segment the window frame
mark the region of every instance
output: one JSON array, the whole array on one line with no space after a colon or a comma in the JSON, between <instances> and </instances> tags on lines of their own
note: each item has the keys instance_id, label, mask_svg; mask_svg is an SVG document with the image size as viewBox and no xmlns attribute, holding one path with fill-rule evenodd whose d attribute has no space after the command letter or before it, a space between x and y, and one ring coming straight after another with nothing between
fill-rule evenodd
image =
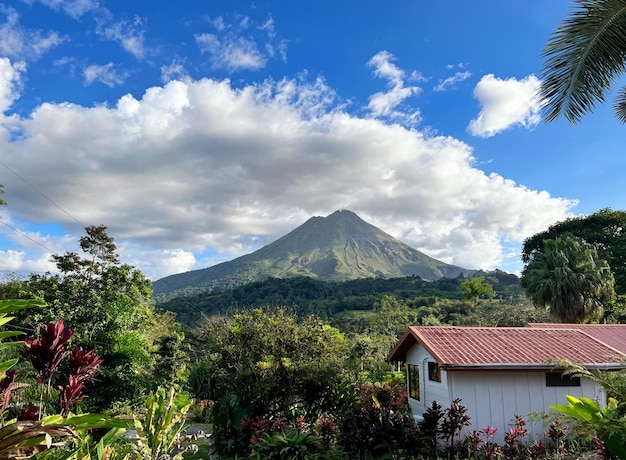
<instances>
[{"instance_id":1,"label":"window frame","mask_svg":"<svg viewBox=\"0 0 626 460\"><path fill-rule=\"evenodd\" d=\"M570 375L572 374L565 375L561 372L545 372L545 381L546 387L581 387L581 378Z\"/></svg>"},{"instance_id":2,"label":"window frame","mask_svg":"<svg viewBox=\"0 0 626 460\"><path fill-rule=\"evenodd\" d=\"M436 361L428 361L427 364L428 376L428 380L434 382L441 383L441 369L438 362Z\"/></svg>"},{"instance_id":3,"label":"window frame","mask_svg":"<svg viewBox=\"0 0 626 460\"><path fill-rule=\"evenodd\" d=\"M410 364L407 363L406 370L407 368L408 392L409 397L417 401L421 401L420 376L420 365Z\"/></svg>"}]
</instances>

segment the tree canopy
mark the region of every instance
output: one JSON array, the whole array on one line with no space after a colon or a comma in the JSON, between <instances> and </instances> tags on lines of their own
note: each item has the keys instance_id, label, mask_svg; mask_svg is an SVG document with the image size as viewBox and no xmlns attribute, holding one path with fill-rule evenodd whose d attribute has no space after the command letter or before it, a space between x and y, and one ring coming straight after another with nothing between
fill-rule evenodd
<instances>
[{"instance_id":1,"label":"tree canopy","mask_svg":"<svg viewBox=\"0 0 626 460\"><path fill-rule=\"evenodd\" d=\"M251 407L254 414L260 415L272 411L277 412L286 411L295 404L302 404L308 408L328 405L329 392L343 377L342 365L347 354L347 344L342 333L312 316L298 322L295 316L281 309L270 311L254 309L235 314L232 318L224 317L214 317L200 330L196 351L203 356L212 356L216 361L215 386L218 399L224 399L235 394L242 407Z\"/></svg>"},{"instance_id":2,"label":"tree canopy","mask_svg":"<svg viewBox=\"0 0 626 460\"><path fill-rule=\"evenodd\" d=\"M536 251L542 251L546 240L554 239L566 233L576 236L595 246L599 257L607 261L615 278L615 290L617 294L626 294L626 211L615 211L609 208L604 208L590 215L571 218L554 224L545 231L536 234L525 240L522 250L522 260L527 266Z\"/></svg>"},{"instance_id":3,"label":"tree canopy","mask_svg":"<svg viewBox=\"0 0 626 460\"><path fill-rule=\"evenodd\" d=\"M603 303L614 298L614 280L608 265L604 260L599 258L594 246L570 234L564 234L555 239L545 240L541 251L534 251L522 275L522 284L528 296L537 307L548 308L553 316L563 322L570 323L581 323L590 320L598 320L603 314Z\"/></svg>"},{"instance_id":4,"label":"tree canopy","mask_svg":"<svg viewBox=\"0 0 626 460\"><path fill-rule=\"evenodd\" d=\"M486 297L490 298L495 297L496 293L491 285L485 281L484 277L473 277L461 283L460 288L463 293L461 297L465 300L472 300L475 304L482 297Z\"/></svg>"},{"instance_id":5,"label":"tree canopy","mask_svg":"<svg viewBox=\"0 0 626 460\"><path fill-rule=\"evenodd\" d=\"M89 226L79 242L83 255L71 252L51 257L60 271L60 275L42 274L32 274L25 284L25 296L34 296L44 299L48 306L23 316L21 320L31 327L61 319L75 331L74 340L80 345L94 349L104 359L99 380L90 391L89 403L104 408L116 401L135 401L147 390L171 375L152 375L157 361L158 346L164 344L163 337L170 334L170 325L173 321L172 315L157 315L154 311L150 281L138 270L129 265L120 263L113 238L108 235L104 226Z\"/></svg>"}]
</instances>

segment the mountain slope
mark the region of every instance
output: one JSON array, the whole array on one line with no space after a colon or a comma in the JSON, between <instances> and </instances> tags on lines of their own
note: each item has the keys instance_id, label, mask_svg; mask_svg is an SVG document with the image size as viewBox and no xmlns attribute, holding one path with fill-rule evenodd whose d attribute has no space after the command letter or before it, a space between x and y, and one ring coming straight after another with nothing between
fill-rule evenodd
<instances>
[{"instance_id":1,"label":"mountain slope","mask_svg":"<svg viewBox=\"0 0 626 460\"><path fill-rule=\"evenodd\" d=\"M270 277L283 278L298 276L306 276L322 280L340 281L368 277L398 277L416 275L426 280L434 280L443 277L455 277L462 273L469 274L474 271L441 262L412 248L358 217L355 213L342 209L326 217L313 217L296 229L268 245L254 252L208 268L170 276L153 282L154 294L166 294L185 289L185 294L213 288L230 288Z\"/></svg>"}]
</instances>

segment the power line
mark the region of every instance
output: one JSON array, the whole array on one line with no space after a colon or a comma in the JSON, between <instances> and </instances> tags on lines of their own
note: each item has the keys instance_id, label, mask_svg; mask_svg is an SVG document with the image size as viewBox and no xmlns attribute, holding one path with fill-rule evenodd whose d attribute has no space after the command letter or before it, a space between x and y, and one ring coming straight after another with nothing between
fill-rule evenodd
<instances>
[{"instance_id":1,"label":"power line","mask_svg":"<svg viewBox=\"0 0 626 460\"><path fill-rule=\"evenodd\" d=\"M27 185L43 198L52 204L73 220L84 228L88 226L76 218L70 213L50 198L8 166L4 162L0 161L0 165L4 166L8 170L21 181ZM43 244L36 241L19 230L5 223L4 221L0 220L5 225L31 241L51 252L55 255L59 255L56 252L48 248ZM125 258L118 255L122 262L132 266L135 266Z\"/></svg>"},{"instance_id":2,"label":"power line","mask_svg":"<svg viewBox=\"0 0 626 460\"><path fill-rule=\"evenodd\" d=\"M29 240L45 249L55 255L58 255L57 252L49 248L48 247L32 238L20 230L8 224L3 220L0 220L0 224L1 223Z\"/></svg>"},{"instance_id":3,"label":"power line","mask_svg":"<svg viewBox=\"0 0 626 460\"><path fill-rule=\"evenodd\" d=\"M69 217L79 224L80 224L83 228L87 226L84 224L63 208L43 193L33 185L26 180L18 174L12 169L0 160L0 165L2 165L19 179L31 188L36 192L42 197L51 203Z\"/></svg>"}]
</instances>

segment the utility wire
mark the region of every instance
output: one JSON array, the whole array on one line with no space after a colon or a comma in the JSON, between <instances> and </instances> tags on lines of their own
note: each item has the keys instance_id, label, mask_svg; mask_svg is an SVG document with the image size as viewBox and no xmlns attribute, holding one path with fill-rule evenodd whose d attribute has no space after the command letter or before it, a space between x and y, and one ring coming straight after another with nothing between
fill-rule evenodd
<instances>
[{"instance_id":1,"label":"utility wire","mask_svg":"<svg viewBox=\"0 0 626 460\"><path fill-rule=\"evenodd\" d=\"M6 226L29 240L45 249L55 255L58 255L56 251L53 250L41 243L32 238L23 232L7 223L3 220L0 220L0 223Z\"/></svg>"},{"instance_id":2,"label":"utility wire","mask_svg":"<svg viewBox=\"0 0 626 460\"><path fill-rule=\"evenodd\" d=\"M81 222L67 211L55 202L26 180L18 174L12 169L0 160L0 165L2 165L19 179L31 188L36 192L42 197L51 203L69 217L79 224L83 227L83 228L87 226Z\"/></svg>"},{"instance_id":3,"label":"utility wire","mask_svg":"<svg viewBox=\"0 0 626 460\"><path fill-rule=\"evenodd\" d=\"M56 207L73 220L84 228L88 227L87 226L58 204L21 176L7 165L4 162L0 161L0 165L4 166L8 170L20 180L34 190L38 194ZM30 237L19 230L7 224L0 220L0 222L35 243L51 252L55 255L59 255L56 252L48 248L44 245L36 241ZM122 257L118 255L122 262L134 267L134 264L130 263L125 257Z\"/></svg>"}]
</instances>

